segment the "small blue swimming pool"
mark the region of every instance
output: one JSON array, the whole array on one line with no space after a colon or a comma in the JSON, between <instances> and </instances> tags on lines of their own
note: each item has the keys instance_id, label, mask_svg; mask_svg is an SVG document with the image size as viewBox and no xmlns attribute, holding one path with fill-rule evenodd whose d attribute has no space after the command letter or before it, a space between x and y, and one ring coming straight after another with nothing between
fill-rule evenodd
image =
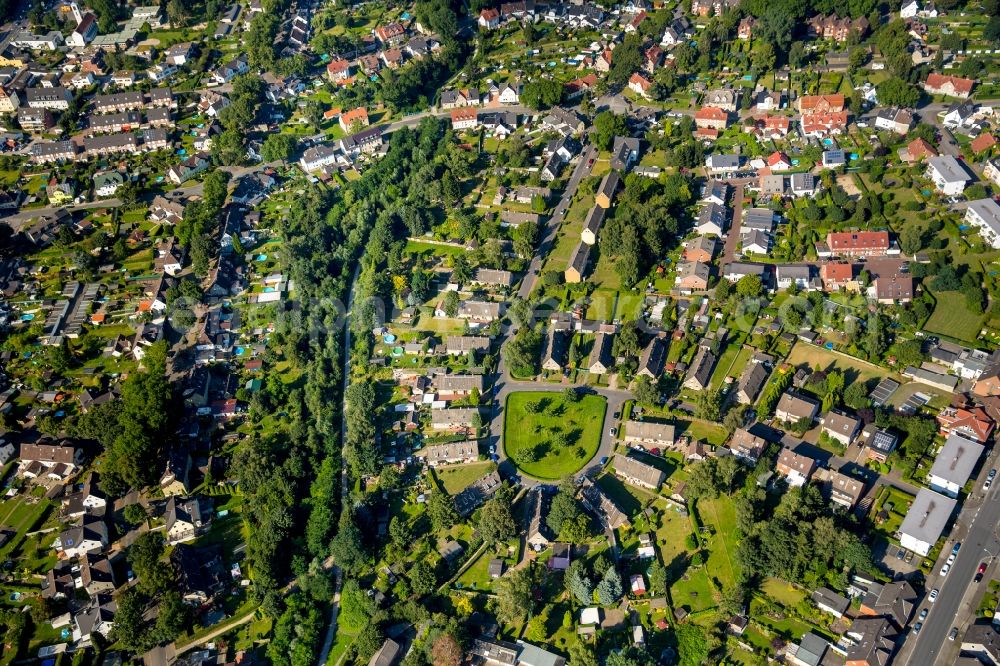
<instances>
[{"instance_id":1,"label":"small blue swimming pool","mask_svg":"<svg viewBox=\"0 0 1000 666\"><path fill-rule=\"evenodd\" d=\"M35 314L27 313L29 314L24 314L20 316L21 321L31 321L35 318Z\"/></svg>"},{"instance_id":2,"label":"small blue swimming pool","mask_svg":"<svg viewBox=\"0 0 1000 666\"><path fill-rule=\"evenodd\" d=\"M798 166L801 160L793 158L791 161L792 166Z\"/></svg>"},{"instance_id":3,"label":"small blue swimming pool","mask_svg":"<svg viewBox=\"0 0 1000 666\"><path fill-rule=\"evenodd\" d=\"M385 334L382 339L384 343L389 344L393 344L396 340L396 336L392 334Z\"/></svg>"},{"instance_id":4,"label":"small blue swimming pool","mask_svg":"<svg viewBox=\"0 0 1000 666\"><path fill-rule=\"evenodd\" d=\"M827 342L825 345L825 346L828 350L832 350L834 348L834 344L831 342Z\"/></svg>"},{"instance_id":5,"label":"small blue swimming pool","mask_svg":"<svg viewBox=\"0 0 1000 666\"><path fill-rule=\"evenodd\" d=\"M269 286L263 288L263 292L266 293L271 293L275 292L275 288Z\"/></svg>"},{"instance_id":6,"label":"small blue swimming pool","mask_svg":"<svg viewBox=\"0 0 1000 666\"><path fill-rule=\"evenodd\" d=\"M859 159L859 155L856 153L851 153L850 156L850 160L854 161Z\"/></svg>"},{"instance_id":7,"label":"small blue swimming pool","mask_svg":"<svg viewBox=\"0 0 1000 666\"><path fill-rule=\"evenodd\" d=\"M260 254L255 257L255 261L260 262L266 261L268 257L268 255L264 254Z\"/></svg>"},{"instance_id":8,"label":"small blue swimming pool","mask_svg":"<svg viewBox=\"0 0 1000 666\"><path fill-rule=\"evenodd\" d=\"M235 351L237 355L243 355L246 351L244 347L240 346L236 347Z\"/></svg>"},{"instance_id":9,"label":"small blue swimming pool","mask_svg":"<svg viewBox=\"0 0 1000 666\"><path fill-rule=\"evenodd\" d=\"M823 140L823 144L827 146L832 146L834 141L830 138L824 138Z\"/></svg>"},{"instance_id":10,"label":"small blue swimming pool","mask_svg":"<svg viewBox=\"0 0 1000 666\"><path fill-rule=\"evenodd\" d=\"M753 80L753 76L748 74L743 76L743 80L748 81L749 81Z\"/></svg>"}]
</instances>

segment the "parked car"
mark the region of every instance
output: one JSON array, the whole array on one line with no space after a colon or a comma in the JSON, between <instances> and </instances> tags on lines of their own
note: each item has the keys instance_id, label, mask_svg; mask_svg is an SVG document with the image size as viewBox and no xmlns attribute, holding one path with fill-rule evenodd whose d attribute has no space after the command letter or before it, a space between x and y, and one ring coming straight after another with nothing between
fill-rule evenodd
<instances>
[{"instance_id":1,"label":"parked car","mask_svg":"<svg viewBox=\"0 0 1000 666\"><path fill-rule=\"evenodd\" d=\"M928 597L928 601L931 603L935 603L937 596L938 598L939 591L936 587L930 593Z\"/></svg>"},{"instance_id":2,"label":"parked car","mask_svg":"<svg viewBox=\"0 0 1000 666\"><path fill-rule=\"evenodd\" d=\"M958 629L957 627L953 627L948 635L948 640L953 642L956 638L958 634Z\"/></svg>"},{"instance_id":3,"label":"parked car","mask_svg":"<svg viewBox=\"0 0 1000 666\"><path fill-rule=\"evenodd\" d=\"M974 577L974 583L980 583L987 568L987 564L984 562L982 562L977 569L976 573Z\"/></svg>"},{"instance_id":4,"label":"parked car","mask_svg":"<svg viewBox=\"0 0 1000 666\"><path fill-rule=\"evenodd\" d=\"M920 630L922 629L923 623L918 621L914 624L913 629L913 633L914 635L919 634Z\"/></svg>"},{"instance_id":5,"label":"parked car","mask_svg":"<svg viewBox=\"0 0 1000 666\"><path fill-rule=\"evenodd\" d=\"M947 563L945 563L942 567L939 573L942 577L947 575L947 574L950 570L951 565Z\"/></svg>"},{"instance_id":6,"label":"parked car","mask_svg":"<svg viewBox=\"0 0 1000 666\"><path fill-rule=\"evenodd\" d=\"M930 610L926 607L921 610L921 611L918 617L920 620L924 620Z\"/></svg>"}]
</instances>

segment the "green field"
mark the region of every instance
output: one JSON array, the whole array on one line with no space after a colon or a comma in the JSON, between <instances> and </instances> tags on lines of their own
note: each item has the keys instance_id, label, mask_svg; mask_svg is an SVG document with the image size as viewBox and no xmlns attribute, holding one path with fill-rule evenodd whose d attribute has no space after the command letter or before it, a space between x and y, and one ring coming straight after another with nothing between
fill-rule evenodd
<instances>
[{"instance_id":1,"label":"green field","mask_svg":"<svg viewBox=\"0 0 1000 666\"><path fill-rule=\"evenodd\" d=\"M483 462L443 467L435 470L435 474L446 491L452 495L456 494L487 474L493 466L493 462Z\"/></svg>"},{"instance_id":2,"label":"green field","mask_svg":"<svg viewBox=\"0 0 1000 666\"><path fill-rule=\"evenodd\" d=\"M887 370L853 357L833 351L814 345L798 342L793 347L787 359L788 363L796 367L803 366L814 368L818 365L820 369L826 371L835 368L845 372L845 377L848 383L859 380L867 381L874 379L880 379L890 374Z\"/></svg>"},{"instance_id":3,"label":"green field","mask_svg":"<svg viewBox=\"0 0 1000 666\"><path fill-rule=\"evenodd\" d=\"M931 316L923 327L925 331L965 341L976 341L983 325L984 315L974 313L966 307L964 296L958 292L940 292L935 294L936 305Z\"/></svg>"},{"instance_id":4,"label":"green field","mask_svg":"<svg viewBox=\"0 0 1000 666\"><path fill-rule=\"evenodd\" d=\"M508 395L505 408L503 443L506 454L525 474L539 479L556 480L577 472L595 455L599 447L606 409L606 400L601 396L585 395L573 403L560 393L546 392L518 392ZM529 413L530 405L536 405L540 408L534 413Z\"/></svg>"}]
</instances>

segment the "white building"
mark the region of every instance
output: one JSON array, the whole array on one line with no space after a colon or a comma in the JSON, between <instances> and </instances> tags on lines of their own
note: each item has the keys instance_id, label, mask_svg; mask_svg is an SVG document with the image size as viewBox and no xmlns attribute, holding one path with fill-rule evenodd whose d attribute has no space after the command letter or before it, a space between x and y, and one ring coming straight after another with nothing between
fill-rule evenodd
<instances>
[{"instance_id":1,"label":"white building","mask_svg":"<svg viewBox=\"0 0 1000 666\"><path fill-rule=\"evenodd\" d=\"M899 529L901 547L926 557L942 534L957 504L956 500L925 488L919 490Z\"/></svg>"},{"instance_id":2,"label":"white building","mask_svg":"<svg viewBox=\"0 0 1000 666\"><path fill-rule=\"evenodd\" d=\"M987 198L970 202L966 210L965 219L966 223L977 228L984 241L995 249L1000 249L1000 205L994 199Z\"/></svg>"},{"instance_id":3,"label":"white building","mask_svg":"<svg viewBox=\"0 0 1000 666\"><path fill-rule=\"evenodd\" d=\"M957 498L961 489L968 481L984 450L983 446L978 443L964 437L956 432L952 432L948 437L945 444L937 455L927 478L931 489L952 498Z\"/></svg>"},{"instance_id":4,"label":"white building","mask_svg":"<svg viewBox=\"0 0 1000 666\"><path fill-rule=\"evenodd\" d=\"M968 173L955 157L949 156L939 156L928 159L927 177L932 180L937 190L942 194L952 196L961 194L965 189L970 178Z\"/></svg>"}]
</instances>

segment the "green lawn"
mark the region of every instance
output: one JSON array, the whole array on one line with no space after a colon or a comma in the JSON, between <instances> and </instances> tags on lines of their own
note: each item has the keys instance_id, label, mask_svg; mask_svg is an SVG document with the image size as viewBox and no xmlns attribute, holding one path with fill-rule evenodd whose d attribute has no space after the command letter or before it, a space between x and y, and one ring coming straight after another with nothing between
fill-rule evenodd
<instances>
[{"instance_id":1,"label":"green lawn","mask_svg":"<svg viewBox=\"0 0 1000 666\"><path fill-rule=\"evenodd\" d=\"M708 536L701 534L704 541L707 537L708 564L713 576L727 586L733 585L737 577L738 564L735 560L736 552L736 515L734 503L728 496L720 496L714 499L702 499L697 502L697 512L704 526L709 527L712 533Z\"/></svg>"},{"instance_id":2,"label":"green lawn","mask_svg":"<svg viewBox=\"0 0 1000 666\"><path fill-rule=\"evenodd\" d=\"M984 316L973 312L966 307L964 296L958 292L939 292L935 294L936 305L932 314L924 326L925 331L965 341L976 342L983 324Z\"/></svg>"},{"instance_id":3,"label":"green lawn","mask_svg":"<svg viewBox=\"0 0 1000 666\"><path fill-rule=\"evenodd\" d=\"M494 465L492 462L483 462L443 467L435 470L435 474L444 488L449 494L454 495L464 489L472 483L486 475Z\"/></svg>"},{"instance_id":4,"label":"green lawn","mask_svg":"<svg viewBox=\"0 0 1000 666\"><path fill-rule=\"evenodd\" d=\"M518 392L508 395L505 410L503 444L506 453L525 474L539 479L556 480L577 472L595 455L599 447L606 409L606 401L602 396L586 395L573 402L560 393L542 392ZM529 413L529 408L539 406L537 413ZM559 444L562 439L567 440L565 445Z\"/></svg>"},{"instance_id":5,"label":"green lawn","mask_svg":"<svg viewBox=\"0 0 1000 666\"><path fill-rule=\"evenodd\" d=\"M813 368L818 365L821 370L828 370L834 367L844 372L848 383L859 380L866 382L873 379L880 379L890 374L888 370L859 359L814 345L805 343L796 342L788 356L787 362L794 366L806 366Z\"/></svg>"}]
</instances>

